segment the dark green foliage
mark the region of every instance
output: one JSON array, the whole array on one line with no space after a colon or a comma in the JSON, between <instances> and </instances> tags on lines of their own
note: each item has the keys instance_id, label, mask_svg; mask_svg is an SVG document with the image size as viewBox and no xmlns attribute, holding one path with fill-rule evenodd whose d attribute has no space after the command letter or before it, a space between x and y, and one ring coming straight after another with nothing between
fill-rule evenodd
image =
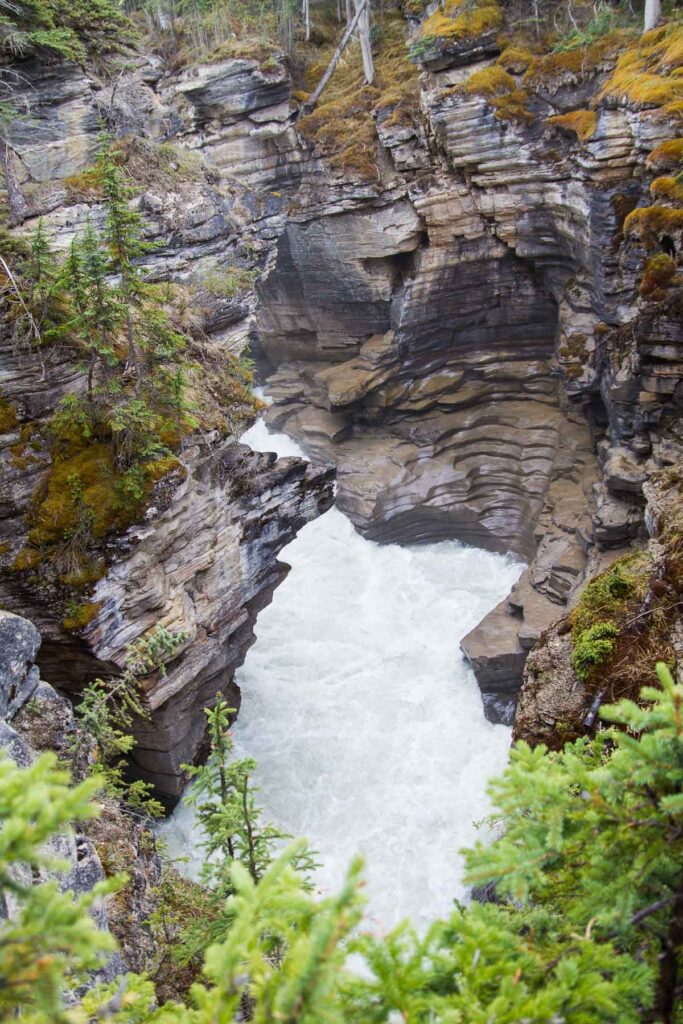
<instances>
[{"instance_id":1,"label":"dark green foliage","mask_svg":"<svg viewBox=\"0 0 683 1024\"><path fill-rule=\"evenodd\" d=\"M76 311L69 328L76 333L87 356L88 394L63 406L55 422L56 435L105 436L112 440L118 465L126 471L143 462L169 454L181 433L196 425L184 396L184 376L182 361L186 339L172 325L161 304L160 290L146 281L137 262L152 248L142 239L142 218L130 206L132 191L105 135L94 172L106 205L105 230L99 237L90 224L82 238L74 240L65 264L63 281ZM126 483L133 493L144 488L134 471ZM132 386L125 383L132 374Z\"/></svg>"},{"instance_id":2,"label":"dark green foliage","mask_svg":"<svg viewBox=\"0 0 683 1024\"><path fill-rule=\"evenodd\" d=\"M0 924L0 1020L34 1020L40 1024L52 1024L64 1019L59 1013L65 983L74 986L85 979L86 972L102 965L104 953L112 952L114 944L110 934L99 930L88 910L106 893L116 889L115 881L99 884L90 892L75 899L71 892L61 892L56 878L33 883L57 867L55 852L45 842L74 821L95 817L97 808L90 800L100 784L95 778L71 788L68 774L56 768L56 756L46 753L27 769L19 769L4 754L0 757L0 897L3 907L9 902L13 909L12 918Z\"/></svg>"},{"instance_id":3,"label":"dark green foliage","mask_svg":"<svg viewBox=\"0 0 683 1024\"><path fill-rule=\"evenodd\" d=\"M74 1024L105 1018L117 1024L210 1024L248 1019L258 1024L389 1024L399 1019L414 1024L680 1024L683 930L683 686L675 684L667 667L658 665L659 687L645 687L641 705L626 700L604 709L603 718L617 726L574 742L557 754L519 743L503 776L491 787L500 835L489 845L480 842L466 857L469 881L494 884L500 903L460 907L421 936L404 924L385 937L357 934L362 907L359 864L354 863L338 896L313 898L295 864L305 850L297 843L253 880L246 843L223 872L225 902L218 933L211 932L202 985L192 987L190 1006L172 1002L154 1010L150 982L133 976L89 993L82 1002L59 1016L59 983L66 962L82 965L87 939L71 936L52 976L55 981L32 1015L20 1011L16 1020L44 1024L63 1019ZM27 857L26 808L45 807L42 791L23 772L8 769L25 799L10 806L10 823L0 831L0 881L7 885L8 865ZM223 740L227 711L223 705L214 716L216 753L205 791L216 800L225 785L239 791L241 767L230 777ZM216 825L215 852L220 853L242 827L208 807L204 816L210 830ZM52 948L60 934L51 921L40 937L45 948ZM14 965L4 959L0 940L0 972L12 989ZM47 895L40 887L23 891L21 900L45 901ZM348 961L350 952L365 958L366 968L360 976ZM64 792L57 790L58 823L63 820Z\"/></svg>"},{"instance_id":4,"label":"dark green foliage","mask_svg":"<svg viewBox=\"0 0 683 1024\"><path fill-rule=\"evenodd\" d=\"M202 847L206 857L202 873L202 881L213 894L216 919L210 928L204 927L186 934L184 939L187 949L205 948L209 939L220 936L227 927L223 910L227 897L233 893L232 865L236 861L244 866L255 883L259 882L272 862L275 850L291 837L261 819L262 811L255 803L255 792L251 779L258 765L252 758L233 759L233 742L229 731L231 710L219 693L214 707L206 710L211 751L207 764L200 766L184 766L193 783L187 800L195 806L197 819L205 835ZM292 860L293 867L302 874L305 887L310 884L307 880L316 863L308 847L302 846Z\"/></svg>"},{"instance_id":5,"label":"dark green foliage","mask_svg":"<svg viewBox=\"0 0 683 1024\"><path fill-rule=\"evenodd\" d=\"M44 228L43 221L39 220L36 230L25 242L19 242L14 249L14 273L7 265L6 272L10 278L7 299L7 314L14 342L19 345L31 345L46 346L59 340L68 321L69 310L59 272L59 261ZM12 253L9 247L2 252Z\"/></svg>"}]
</instances>

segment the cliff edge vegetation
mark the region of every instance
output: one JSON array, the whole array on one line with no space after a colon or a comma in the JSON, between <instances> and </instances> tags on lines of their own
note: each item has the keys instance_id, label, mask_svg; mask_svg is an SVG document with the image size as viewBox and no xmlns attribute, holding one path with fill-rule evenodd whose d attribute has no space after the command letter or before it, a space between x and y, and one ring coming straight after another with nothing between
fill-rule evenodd
<instances>
[{"instance_id":1,"label":"cliff edge vegetation","mask_svg":"<svg viewBox=\"0 0 683 1024\"><path fill-rule=\"evenodd\" d=\"M0 884L17 909L0 931L0 1002L16 1021L73 1024L103 1018L123 1024L211 1024L218 1020L314 1022L388 1021L396 1015L425 1024L436 1019L557 1022L675 1022L680 1018L682 885L681 880L682 690L662 663L657 670L659 684L642 691L642 706L626 700L602 710L606 727L593 739L580 739L554 754L520 744L513 750L509 767L491 789L500 837L466 854L470 881L494 886L495 901L460 908L419 936L406 923L385 937L356 933L362 914L361 863L355 862L338 893L316 899L297 865L303 847L296 843L261 874L231 846L235 833L232 788L242 769L224 775L221 755L202 772L211 782L205 816L212 853L211 875L229 885L222 916L202 930L207 942L202 981L193 985L188 1001L158 1004L152 979L131 973L72 995L113 951L111 936L97 929L88 912L96 900L107 899L122 880L112 879L77 899L48 881L31 886L22 873L27 867L37 873L47 864L44 842L73 821L95 817L93 779L72 787L49 753L25 769L0 760L3 837ZM213 713L212 728L220 748L225 723L220 711ZM351 953L364 959L365 973L357 975L348 960Z\"/></svg>"}]
</instances>

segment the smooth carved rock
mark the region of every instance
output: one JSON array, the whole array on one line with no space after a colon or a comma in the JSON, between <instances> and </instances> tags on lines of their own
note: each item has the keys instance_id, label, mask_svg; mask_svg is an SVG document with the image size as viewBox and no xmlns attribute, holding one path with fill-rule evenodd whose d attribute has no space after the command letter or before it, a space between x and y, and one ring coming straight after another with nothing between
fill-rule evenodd
<instances>
[{"instance_id":1,"label":"smooth carved rock","mask_svg":"<svg viewBox=\"0 0 683 1024\"><path fill-rule=\"evenodd\" d=\"M119 541L106 576L96 584L92 597L100 612L79 637L69 637L43 612L42 626L47 639L41 659L42 670L51 681L66 688L76 688L98 674L110 675L126 662L126 645L160 624L187 636L182 649L166 667L166 674L146 680L143 688L151 719L139 722L135 730L137 745L132 756L139 773L171 801L178 797L185 781L180 765L197 759L203 748L206 722L203 710L221 689L235 705L240 700L232 678L254 640L253 628L257 613L269 600L288 568L277 561L279 550L291 541L303 524L327 509L332 504L332 470L310 466L301 460L254 453L244 445L226 444L185 452L189 473L178 486L165 510L149 515L145 524L133 527Z\"/></svg>"},{"instance_id":2,"label":"smooth carved rock","mask_svg":"<svg viewBox=\"0 0 683 1024\"><path fill-rule=\"evenodd\" d=\"M355 182L346 188L354 219L318 199L283 235L259 296L259 318L265 346L277 370L268 383L274 401L268 421L298 438L314 459L338 466L338 504L367 535L382 540L427 540L453 536L497 550L513 549L532 562L517 590L466 641L484 691L503 685L512 696L521 683L523 658L582 583L591 544L615 548L636 539L642 530L642 506L643 460L656 451L657 465L673 465L682 450L675 430L660 431L659 420L680 402L680 314L640 314L634 304L640 262L619 249L622 211L647 200L647 187L632 172L668 130L647 113L620 109L599 109L597 130L585 148L553 127L526 126L497 119L485 99L453 91L474 68L490 64L496 41L481 39L474 48L453 46L425 56L421 87L431 149L432 179L410 181L410 146L418 168L425 154L418 135L378 133L388 152L402 147L394 166L406 174L406 194L421 222L422 237L409 259L398 244L385 249L375 271L376 288L368 287L369 262L360 260L366 239L374 238L383 196L369 196L360 212ZM564 111L579 108L609 68L600 66L592 83L562 82L552 100ZM606 431L615 453L604 459L604 486L593 445ZM315 427L323 410L345 418L336 437ZM378 360L368 360L364 347L372 334L391 339ZM345 227L358 250L348 254L338 240ZM645 322L635 336L630 332L634 314ZM497 706L491 713L509 716L510 707Z\"/></svg>"},{"instance_id":3,"label":"smooth carved rock","mask_svg":"<svg viewBox=\"0 0 683 1024\"><path fill-rule=\"evenodd\" d=\"M671 131L653 112L601 106L595 133L585 145L543 122L547 113L584 107L609 67L596 66L594 82L569 76L545 95L530 97L536 119L529 125L499 121L485 99L452 89L498 54L495 33L470 43L455 42L426 55L421 85L424 126L395 126L384 110L376 114L381 151L377 181L350 180L310 152L291 122L288 76L280 59L265 73L256 61L230 60L161 78L154 61L140 61L123 75L113 98L105 82L75 80L71 71L35 71L37 106L51 138L44 154L29 123L11 125L26 172L37 181L84 169L93 150L99 105L113 102L119 123L203 153L214 167L203 179L146 191L140 202L159 248L147 261L152 276L196 285L219 261L229 261L245 234L265 267L257 294L234 305L212 300L203 320L218 351L241 352L256 325L272 372L269 422L297 436L317 461L339 467L339 505L366 534L385 540L425 540L454 536L498 550L514 549L532 563L500 614L500 637L489 669L481 652L476 659L481 681L491 672L514 693L525 653L579 586L594 544L611 547L637 538L642 528L641 474L679 463L683 449L680 424L682 370L680 296L646 309L635 299L644 252L622 242L623 212L649 201L645 154ZM191 595L167 581L182 573L182 551L174 570L137 571L132 550L123 554L140 597L125 598L146 623L160 609L197 629L174 678L217 664L213 639L228 630L232 652L247 643L260 597L230 607L229 616L197 614L194 581L212 569L203 550L187 553ZM55 364L42 379L36 361L27 360L28 386L22 394L19 359L6 353L11 369L2 395L20 403L21 419L44 415L78 379ZM23 469L16 467L10 435L3 447L3 537L21 537L21 515L46 465L40 449ZM51 196L36 201L65 245L88 216L99 217L97 205L65 205L58 183ZM158 741L145 737L140 751L151 777L161 777L187 741L164 723ZM204 694L203 683L176 707L181 716ZM157 681L154 699L177 699ZM604 439L608 448L596 463L593 443ZM63 638L53 637L48 650L64 654ZM154 548L147 534L139 535L141 550ZM124 607L122 638L130 625Z\"/></svg>"}]
</instances>

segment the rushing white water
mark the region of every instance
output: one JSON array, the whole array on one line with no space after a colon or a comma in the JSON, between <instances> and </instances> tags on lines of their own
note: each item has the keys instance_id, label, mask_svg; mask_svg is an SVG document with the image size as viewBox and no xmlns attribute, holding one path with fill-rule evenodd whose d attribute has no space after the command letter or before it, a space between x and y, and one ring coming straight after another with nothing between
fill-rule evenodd
<instances>
[{"instance_id":1,"label":"rushing white water","mask_svg":"<svg viewBox=\"0 0 683 1024\"><path fill-rule=\"evenodd\" d=\"M237 756L253 756L258 762L259 798L268 818L292 834L307 836L322 862L317 880L324 891L337 886L352 855L359 851L366 858L370 919L383 929L409 915L418 926L449 910L453 898L464 896L458 850L476 837L476 821L487 815L486 782L505 766L510 730L485 721L477 685L458 648L459 640L507 593L522 567L509 558L448 542L417 547L383 546L362 539L345 516L334 508L302 530L282 554L293 569L256 622L257 639L237 677L242 693L241 713L233 731ZM163 830L173 855L201 858L191 809L181 804ZM260 421L243 437L254 449L300 456L298 445L282 434L270 434Z\"/></svg>"}]
</instances>

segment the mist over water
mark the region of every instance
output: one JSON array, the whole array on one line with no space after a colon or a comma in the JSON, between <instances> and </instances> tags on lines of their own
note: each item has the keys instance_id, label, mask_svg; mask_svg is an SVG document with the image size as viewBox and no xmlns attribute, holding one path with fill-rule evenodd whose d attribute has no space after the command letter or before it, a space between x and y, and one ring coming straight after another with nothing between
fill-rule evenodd
<instances>
[{"instance_id":1,"label":"mist over water","mask_svg":"<svg viewBox=\"0 0 683 1024\"><path fill-rule=\"evenodd\" d=\"M268 818L291 834L307 836L322 863L316 879L324 892L338 885L353 854L365 856L369 921L384 930L408 915L419 926L448 911L454 897L464 897L458 849L477 837L475 822L487 815L486 782L505 766L511 730L486 722L475 678L459 652L458 642L508 591L523 567L509 558L448 542L415 547L383 546L363 539L336 507L303 529L280 557L293 568L256 623L257 640L236 677L243 693L240 716L233 730L237 756L253 756L258 762L259 799ZM193 872L202 860L191 809L181 804L162 829L173 856L190 856ZM300 456L300 448L285 435L269 433L261 420L242 439L255 449Z\"/></svg>"}]
</instances>

